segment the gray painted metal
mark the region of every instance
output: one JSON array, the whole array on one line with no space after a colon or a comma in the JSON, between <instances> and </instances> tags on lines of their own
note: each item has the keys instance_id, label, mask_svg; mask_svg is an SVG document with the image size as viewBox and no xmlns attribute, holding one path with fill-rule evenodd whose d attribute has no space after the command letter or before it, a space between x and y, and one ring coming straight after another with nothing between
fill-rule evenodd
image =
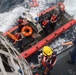
<instances>
[{"instance_id":1,"label":"gray painted metal","mask_svg":"<svg viewBox=\"0 0 76 75\"><path fill-rule=\"evenodd\" d=\"M33 75L30 67L27 61L21 56L19 52L17 52L17 51L13 46L11 43L9 43L7 39L3 36L1 32L0 33L0 75ZM5 67L3 63L4 62L5 63L10 67L11 71L12 72L7 72L5 69ZM8 61L3 60L5 59L3 58L2 57L3 54L4 56L7 60ZM22 73L22 74L17 70L21 69Z\"/></svg>"}]
</instances>

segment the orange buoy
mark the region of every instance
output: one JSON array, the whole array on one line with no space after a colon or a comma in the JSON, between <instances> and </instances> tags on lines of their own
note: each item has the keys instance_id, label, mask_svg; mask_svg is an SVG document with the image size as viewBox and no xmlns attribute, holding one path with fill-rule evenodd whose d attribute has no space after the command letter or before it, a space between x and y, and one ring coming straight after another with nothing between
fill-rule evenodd
<instances>
[{"instance_id":1,"label":"orange buoy","mask_svg":"<svg viewBox=\"0 0 76 75\"><path fill-rule=\"evenodd\" d=\"M14 35L9 32L7 32L7 35L15 41L19 41L18 40L15 36L16 35Z\"/></svg>"},{"instance_id":2,"label":"orange buoy","mask_svg":"<svg viewBox=\"0 0 76 75\"><path fill-rule=\"evenodd\" d=\"M21 33L25 36L29 36L32 35L33 31L32 27L30 26L24 26L21 31L23 32Z\"/></svg>"}]
</instances>

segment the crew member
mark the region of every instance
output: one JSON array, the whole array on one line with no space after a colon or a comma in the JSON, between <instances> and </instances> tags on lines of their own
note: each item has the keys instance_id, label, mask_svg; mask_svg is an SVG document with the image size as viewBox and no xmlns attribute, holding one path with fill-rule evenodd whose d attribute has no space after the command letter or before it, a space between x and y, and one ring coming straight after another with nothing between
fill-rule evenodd
<instances>
[{"instance_id":1,"label":"crew member","mask_svg":"<svg viewBox=\"0 0 76 75\"><path fill-rule=\"evenodd\" d=\"M21 32L23 20L24 19L20 16L18 19L18 32Z\"/></svg>"},{"instance_id":2,"label":"crew member","mask_svg":"<svg viewBox=\"0 0 76 75\"><path fill-rule=\"evenodd\" d=\"M50 70L52 69L55 64L57 59L56 60L56 55L53 51L52 48L51 48L48 46L44 46L43 48L43 52L37 57L39 57L43 60L41 60L42 64L45 68L43 75L48 75Z\"/></svg>"},{"instance_id":3,"label":"crew member","mask_svg":"<svg viewBox=\"0 0 76 75\"><path fill-rule=\"evenodd\" d=\"M75 65L76 61L76 37L73 41L65 42L67 43L62 43L62 46L70 45L74 45L74 46L73 50L69 52L71 57L71 60L66 61L70 64L71 64Z\"/></svg>"},{"instance_id":4,"label":"crew member","mask_svg":"<svg viewBox=\"0 0 76 75\"><path fill-rule=\"evenodd\" d=\"M26 18L22 18L21 15L18 20L18 32L21 32L21 30L27 22L27 19Z\"/></svg>"},{"instance_id":5,"label":"crew member","mask_svg":"<svg viewBox=\"0 0 76 75\"><path fill-rule=\"evenodd\" d=\"M49 22L51 30L54 31L56 25L57 19L57 14L55 13L53 13L51 19L50 20L50 24Z\"/></svg>"},{"instance_id":6,"label":"crew member","mask_svg":"<svg viewBox=\"0 0 76 75\"><path fill-rule=\"evenodd\" d=\"M63 3L59 3L58 5L60 14L66 13L65 12L65 5Z\"/></svg>"},{"instance_id":7,"label":"crew member","mask_svg":"<svg viewBox=\"0 0 76 75\"><path fill-rule=\"evenodd\" d=\"M42 22L42 26L44 30L46 36L47 35L48 35L50 28L50 24L48 24L49 22L49 20L45 20Z\"/></svg>"},{"instance_id":8,"label":"crew member","mask_svg":"<svg viewBox=\"0 0 76 75\"><path fill-rule=\"evenodd\" d=\"M22 39L21 32L19 33L20 32L16 32L15 35L18 40L16 41L17 47L18 49L19 47L19 52L23 52L24 51L22 45Z\"/></svg>"}]
</instances>

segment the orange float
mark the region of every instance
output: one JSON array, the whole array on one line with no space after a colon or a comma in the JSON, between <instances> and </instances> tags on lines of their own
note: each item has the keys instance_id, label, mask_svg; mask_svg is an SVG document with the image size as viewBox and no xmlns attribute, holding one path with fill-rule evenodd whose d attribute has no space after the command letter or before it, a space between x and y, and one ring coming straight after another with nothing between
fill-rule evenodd
<instances>
[{"instance_id":1,"label":"orange float","mask_svg":"<svg viewBox=\"0 0 76 75\"><path fill-rule=\"evenodd\" d=\"M14 35L9 32L7 32L7 34L9 37L15 41L19 41L18 40L15 36L16 35Z\"/></svg>"},{"instance_id":2,"label":"orange float","mask_svg":"<svg viewBox=\"0 0 76 75\"><path fill-rule=\"evenodd\" d=\"M31 36L33 32L33 30L31 26L24 26L21 31L24 36Z\"/></svg>"}]
</instances>

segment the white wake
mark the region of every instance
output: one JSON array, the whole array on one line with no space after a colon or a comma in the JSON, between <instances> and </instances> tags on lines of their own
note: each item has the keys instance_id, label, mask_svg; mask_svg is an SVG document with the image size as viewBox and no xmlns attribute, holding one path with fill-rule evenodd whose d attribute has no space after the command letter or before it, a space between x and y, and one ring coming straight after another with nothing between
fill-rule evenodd
<instances>
[{"instance_id":1,"label":"white wake","mask_svg":"<svg viewBox=\"0 0 76 75\"><path fill-rule=\"evenodd\" d=\"M22 15L23 12L25 12L25 7L21 6L18 6L16 7L12 10L8 12L1 13L0 16L0 31L4 32L8 30L15 25L17 25L17 20L20 15ZM39 4L39 7L32 7L30 10L30 12L35 12L33 13L37 14L42 11L48 8L49 8L49 7L52 3L56 3L57 0L37 0ZM75 9L76 5L76 0L65 0L64 5L65 3L66 10L70 15L74 15L74 18L76 18L76 7Z\"/></svg>"},{"instance_id":2,"label":"white wake","mask_svg":"<svg viewBox=\"0 0 76 75\"><path fill-rule=\"evenodd\" d=\"M76 0L65 0L64 2L66 10L70 15L74 15L75 20L76 18Z\"/></svg>"}]
</instances>

